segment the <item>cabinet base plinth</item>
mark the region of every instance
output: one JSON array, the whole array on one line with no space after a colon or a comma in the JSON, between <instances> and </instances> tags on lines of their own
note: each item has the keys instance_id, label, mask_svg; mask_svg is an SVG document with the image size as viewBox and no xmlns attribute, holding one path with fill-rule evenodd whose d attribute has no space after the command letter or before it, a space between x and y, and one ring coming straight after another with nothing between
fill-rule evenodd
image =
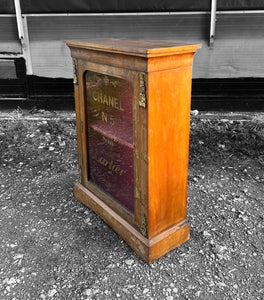
<instances>
[{"instance_id":1,"label":"cabinet base plinth","mask_svg":"<svg viewBox=\"0 0 264 300\"><path fill-rule=\"evenodd\" d=\"M183 221L167 229L150 239L145 237L138 231L120 216L107 205L82 185L80 183L76 183L74 187L74 193L77 199L91 209L106 222L109 226L113 228L116 232L145 262L150 264L159 258L183 243L189 239L189 225Z\"/></svg>"}]
</instances>

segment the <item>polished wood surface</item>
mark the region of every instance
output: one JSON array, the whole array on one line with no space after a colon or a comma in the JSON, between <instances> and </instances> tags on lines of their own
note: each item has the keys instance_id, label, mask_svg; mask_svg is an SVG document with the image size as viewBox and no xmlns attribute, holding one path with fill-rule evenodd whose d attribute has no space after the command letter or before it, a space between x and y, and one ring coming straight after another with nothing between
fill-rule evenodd
<instances>
[{"instance_id":1,"label":"polished wood surface","mask_svg":"<svg viewBox=\"0 0 264 300\"><path fill-rule=\"evenodd\" d=\"M92 209L108 223L146 262L150 263L187 240L189 236L189 226L186 222L186 209L188 162L189 121L192 71L192 57L199 45L185 45L175 43L131 41L125 40L103 39L86 42L67 42L78 69L77 73L78 81L75 85L75 92L78 140L79 162L81 173L81 182L75 185L75 195L79 200ZM124 79L130 83L133 88L133 136L134 158L134 213L132 213L102 190L98 188L89 181L88 136L87 127L85 74L87 70Z\"/></svg>"},{"instance_id":2,"label":"polished wood surface","mask_svg":"<svg viewBox=\"0 0 264 300\"><path fill-rule=\"evenodd\" d=\"M67 44L68 46L73 48L73 47L81 49L105 51L106 52L123 54L136 56L149 57L155 57L175 54L182 53L194 52L201 46L197 45L170 42L154 41L144 41L125 39L90 39L86 41L84 40L68 41Z\"/></svg>"},{"instance_id":3,"label":"polished wood surface","mask_svg":"<svg viewBox=\"0 0 264 300\"><path fill-rule=\"evenodd\" d=\"M148 80L148 147L149 163L148 174L149 184L149 237L151 237L168 227L186 218L187 177L188 169L189 118L190 114L191 78L191 64L188 67L149 73Z\"/></svg>"},{"instance_id":4,"label":"polished wood surface","mask_svg":"<svg viewBox=\"0 0 264 300\"><path fill-rule=\"evenodd\" d=\"M114 229L117 233L142 259L148 263L151 263L173 249L189 239L189 225L184 223L179 223L151 239L148 239L141 234L118 214L82 185L80 183L76 183L74 187L74 192L77 199L90 208L106 222L110 226Z\"/></svg>"}]
</instances>

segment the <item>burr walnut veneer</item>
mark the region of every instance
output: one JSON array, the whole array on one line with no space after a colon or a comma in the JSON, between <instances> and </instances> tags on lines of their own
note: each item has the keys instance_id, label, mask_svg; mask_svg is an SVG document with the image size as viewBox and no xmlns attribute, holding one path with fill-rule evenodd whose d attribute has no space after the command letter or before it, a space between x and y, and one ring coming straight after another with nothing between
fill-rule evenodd
<instances>
[{"instance_id":1,"label":"burr walnut veneer","mask_svg":"<svg viewBox=\"0 0 264 300\"><path fill-rule=\"evenodd\" d=\"M74 192L78 199L93 210L119 234L146 262L150 263L189 239L189 226L186 222L186 214L189 126L192 68L193 55L200 46L176 43L127 40L117 39L96 39L87 41L67 41L73 60L75 94L80 182L75 184Z\"/></svg>"}]
</instances>

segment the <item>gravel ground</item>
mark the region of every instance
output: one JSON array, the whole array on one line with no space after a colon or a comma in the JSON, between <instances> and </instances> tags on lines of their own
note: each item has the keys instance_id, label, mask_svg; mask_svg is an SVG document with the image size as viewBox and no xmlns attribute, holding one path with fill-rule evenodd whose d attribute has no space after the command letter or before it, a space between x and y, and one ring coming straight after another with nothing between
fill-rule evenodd
<instances>
[{"instance_id":1,"label":"gravel ground","mask_svg":"<svg viewBox=\"0 0 264 300\"><path fill-rule=\"evenodd\" d=\"M0 251L0 299L26 300L33 299L167 299L264 299L264 170L264 114L249 116L196 115L192 116L191 133L188 196L188 216L191 228L190 240L152 264L148 265L142 261L118 235L90 210L77 201L73 194L73 185L77 178L77 150L74 118L72 114L58 114L40 111L32 115L19 111L0 116L0 234L1 238Z\"/></svg>"}]
</instances>

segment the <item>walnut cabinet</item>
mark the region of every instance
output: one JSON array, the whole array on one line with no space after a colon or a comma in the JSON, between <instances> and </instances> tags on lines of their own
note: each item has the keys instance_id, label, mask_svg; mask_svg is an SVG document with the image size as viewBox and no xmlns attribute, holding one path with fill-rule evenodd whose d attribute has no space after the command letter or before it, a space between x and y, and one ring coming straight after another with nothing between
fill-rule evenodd
<instances>
[{"instance_id":1,"label":"walnut cabinet","mask_svg":"<svg viewBox=\"0 0 264 300\"><path fill-rule=\"evenodd\" d=\"M166 42L142 41L119 39L96 39L87 41L66 41L71 51L73 66L77 129L79 172L79 182L75 184L74 190L76 198L94 211L107 223L148 263L152 262L189 239L189 226L186 221L186 211L190 108L193 55L201 45L196 45Z\"/></svg>"}]
</instances>

